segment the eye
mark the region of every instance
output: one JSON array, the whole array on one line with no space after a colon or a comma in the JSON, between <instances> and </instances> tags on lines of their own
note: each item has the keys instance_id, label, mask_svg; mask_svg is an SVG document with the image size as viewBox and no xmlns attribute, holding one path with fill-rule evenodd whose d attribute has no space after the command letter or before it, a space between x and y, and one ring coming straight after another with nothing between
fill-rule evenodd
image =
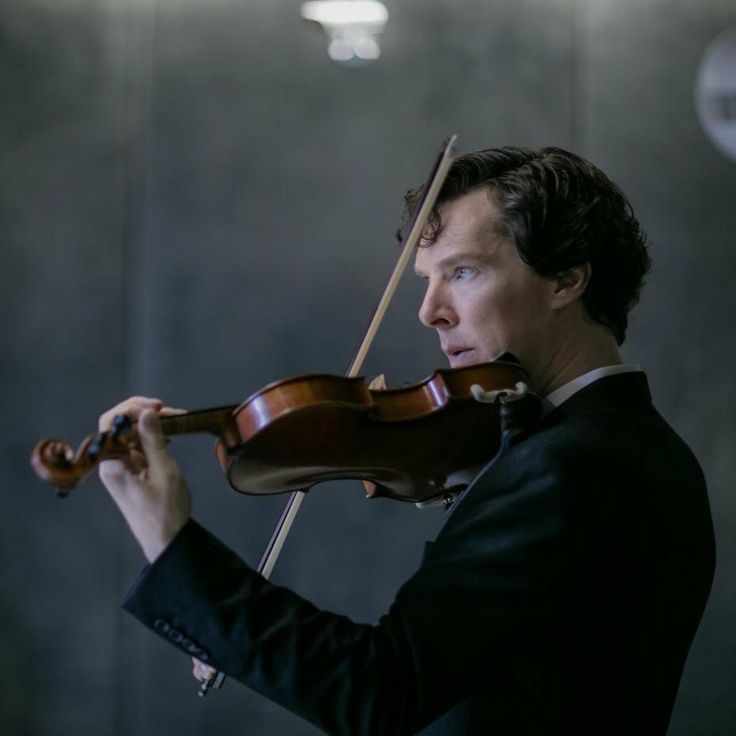
<instances>
[{"instance_id":1,"label":"eye","mask_svg":"<svg viewBox=\"0 0 736 736\"><path fill-rule=\"evenodd\" d=\"M464 266L460 266L455 269L453 273L453 280L466 280L474 276L477 271L475 268Z\"/></svg>"}]
</instances>

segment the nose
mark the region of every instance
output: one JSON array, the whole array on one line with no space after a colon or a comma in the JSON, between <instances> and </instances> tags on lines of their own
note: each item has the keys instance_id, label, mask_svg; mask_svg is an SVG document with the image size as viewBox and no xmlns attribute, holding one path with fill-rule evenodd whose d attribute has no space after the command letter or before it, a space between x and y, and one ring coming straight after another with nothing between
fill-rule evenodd
<instances>
[{"instance_id":1,"label":"nose","mask_svg":"<svg viewBox=\"0 0 736 736\"><path fill-rule=\"evenodd\" d=\"M452 306L451 301L441 282L431 283L429 281L426 292L418 313L419 319L425 326L439 329L457 324L457 316Z\"/></svg>"}]
</instances>

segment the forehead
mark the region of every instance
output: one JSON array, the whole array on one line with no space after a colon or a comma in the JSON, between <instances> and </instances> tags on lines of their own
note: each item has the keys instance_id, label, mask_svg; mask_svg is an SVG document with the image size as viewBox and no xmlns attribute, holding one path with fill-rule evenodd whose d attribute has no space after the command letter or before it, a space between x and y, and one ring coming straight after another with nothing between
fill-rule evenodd
<instances>
[{"instance_id":1,"label":"forehead","mask_svg":"<svg viewBox=\"0 0 736 736\"><path fill-rule=\"evenodd\" d=\"M490 260L496 255L504 240L498 233L497 224L499 216L497 209L486 188L478 188L441 206L439 210L442 226L437 238L430 246L418 248L416 256L415 269L421 276L428 268L447 262L467 258Z\"/></svg>"}]
</instances>

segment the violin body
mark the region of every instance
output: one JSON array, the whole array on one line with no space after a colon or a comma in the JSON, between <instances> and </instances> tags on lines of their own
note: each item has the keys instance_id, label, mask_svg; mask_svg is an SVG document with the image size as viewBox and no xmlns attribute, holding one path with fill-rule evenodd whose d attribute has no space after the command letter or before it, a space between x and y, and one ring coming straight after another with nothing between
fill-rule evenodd
<instances>
[{"instance_id":1,"label":"violin body","mask_svg":"<svg viewBox=\"0 0 736 736\"><path fill-rule=\"evenodd\" d=\"M321 481L341 479L371 480L379 487L374 495L415 502L441 495L447 478L456 472L488 461L498 449L500 436L499 404L477 402L469 388L478 384L485 390L512 390L517 382L528 380L523 368L512 362L497 362L437 371L419 384L393 389L370 390L362 377L350 378L327 375L307 375L270 384L240 405L231 415L238 430L236 441L218 441L216 451L231 488L246 494L260 495L307 489Z\"/></svg>"}]
</instances>

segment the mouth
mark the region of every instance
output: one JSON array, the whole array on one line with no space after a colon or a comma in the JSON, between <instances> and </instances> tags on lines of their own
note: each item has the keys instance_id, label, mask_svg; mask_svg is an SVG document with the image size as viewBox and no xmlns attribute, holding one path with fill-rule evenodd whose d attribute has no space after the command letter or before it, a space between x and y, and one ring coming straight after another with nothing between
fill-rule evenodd
<instances>
[{"instance_id":1,"label":"mouth","mask_svg":"<svg viewBox=\"0 0 736 736\"><path fill-rule=\"evenodd\" d=\"M472 363L475 357L475 348L456 346L449 346L443 349L444 352L453 368Z\"/></svg>"}]
</instances>

